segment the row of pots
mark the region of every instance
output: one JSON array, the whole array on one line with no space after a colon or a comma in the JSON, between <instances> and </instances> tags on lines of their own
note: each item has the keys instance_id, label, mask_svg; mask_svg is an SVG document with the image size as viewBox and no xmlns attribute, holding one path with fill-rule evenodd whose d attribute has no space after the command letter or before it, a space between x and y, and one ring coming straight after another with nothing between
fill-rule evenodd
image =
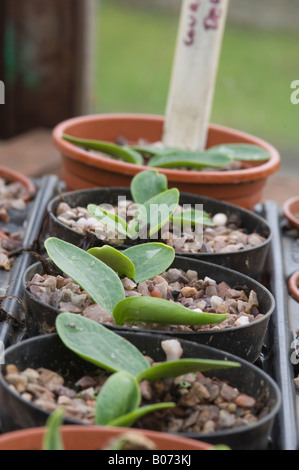
<instances>
[{"instance_id":1,"label":"row of pots","mask_svg":"<svg viewBox=\"0 0 299 470\"><path fill-rule=\"evenodd\" d=\"M256 361L260 354L269 321L274 308L274 300L272 294L255 279L261 277L269 245L271 241L271 232L265 221L254 214L239 208L238 210L244 222L244 226L249 229L253 226L266 237L266 242L259 248L233 254L233 256L219 256L211 254L205 254L186 257L177 256L172 267L196 270L200 276L208 275L218 282L223 280L233 285L245 285L250 289L255 290L260 300L263 318L249 325L211 332L203 331L196 333L176 333L171 336L179 339L189 357L221 358L227 360L236 360L242 363L241 374L230 371L217 373L217 377L227 380L257 398L265 394L269 399L271 410L265 418L255 424L241 429L216 432L209 435L195 434L187 437L212 444L225 444L233 448L247 448L251 449L266 448L273 423L280 406L280 393L274 381L254 365L250 364ZM42 335L52 328L59 311L50 308L33 298L25 286L35 272L42 273L42 264L36 263L27 270L24 277L27 322L29 335L40 335L9 348L6 354L6 363L16 364L20 369L39 367L51 368L57 361L57 354L64 359L66 366L70 363L69 353L56 335ZM5 433L20 428L30 428L44 425L49 414L23 399L9 388L2 374L0 378L0 397L1 419ZM133 332L125 327L111 327L114 331L130 340L144 352L161 351L160 343L162 338L167 338L165 332L155 331ZM88 202L107 202L107 197L113 201L120 194L124 194L124 188L73 192L64 195L63 199L71 205L84 205ZM77 244L82 240L75 231L66 230L54 215L60 198L55 198L49 205L50 224L49 229L50 234ZM235 211L237 207L207 198L197 198L189 194L181 194L181 203L203 203L206 211L214 213ZM66 420L67 424L79 424L75 422ZM125 195L129 198L130 194L127 189ZM41 326L46 324L47 328L43 330ZM213 265L203 260L213 261Z\"/></svg>"},{"instance_id":2,"label":"row of pots","mask_svg":"<svg viewBox=\"0 0 299 470\"><path fill-rule=\"evenodd\" d=\"M281 402L280 392L275 382L253 363L258 359L274 306L273 296L262 284L263 268L272 236L270 229L264 220L252 213L239 208L245 229L254 229L267 240L257 248L227 254L205 253L187 256L178 252L173 267L192 269L220 281L224 280L235 285L244 285L256 291L261 303L263 318L249 325L211 332L185 333L171 335L179 338L185 357L231 360L241 362L241 369L217 371L217 377L228 381L256 399L263 395L268 400L270 412L256 423L236 429L215 432L210 434L196 434L184 436L187 440L178 444L178 449L207 449L203 441L213 444L226 444L233 449L265 449ZM59 125L54 131L54 142L62 154L62 176L69 190L116 185L128 187L133 176L141 170L148 169L98 156L96 157L81 149L76 148L61 138L63 133L85 138L107 140L113 142L122 135L132 143L141 137L152 143L161 140L163 118L157 116L109 115L105 116L92 116L70 120ZM160 170L167 175L170 187L202 195L181 194L181 203L204 204L204 209L211 213L236 211L237 207L220 201L229 201L251 210L261 199L261 192L267 177L279 169L279 154L271 145L250 135L219 126L210 126L208 147L228 143L248 143L258 145L267 150L271 156L269 162L262 164L252 164L238 172L193 172L170 170ZM64 361L59 367L69 370L70 360L86 372L86 364L73 355L62 343L57 334L43 335L53 326L59 311L47 307L32 297L26 287L33 273L43 273L43 266L37 262L25 273L23 285L25 294L28 335L38 335L6 350L6 363L16 364L20 369L39 367L56 368L57 362ZM25 427L25 434L12 433L4 434L0 447L7 448L11 445L8 441L10 436L23 440L22 448L40 448L43 429L27 429L45 425L49 413L23 399L9 387L4 378L5 366L0 377L0 406L1 418L5 432ZM143 353L153 355L155 360L162 360L161 341L170 337L158 330L138 332L122 327L110 327L117 333L136 345ZM120 193L130 198L130 190L122 188L106 189L92 189L88 192L78 191L64 195L64 200L72 206L90 203L114 202ZM56 198L49 205L49 234L78 245L83 239L76 232L65 229L54 214L60 199ZM73 426L63 428L63 435L68 443L67 433L71 431L84 439L92 438L90 433L97 433L97 440L103 430L107 438L113 430L106 428L102 430L85 426L76 427L78 422L66 419L66 423ZM169 449L169 436L174 446L182 435L156 435L149 436L155 441L156 437L167 439L159 449ZM32 436L37 436L37 442L30 440ZM76 448L84 446L81 441ZM46 325L45 331L40 325Z\"/></svg>"}]
</instances>

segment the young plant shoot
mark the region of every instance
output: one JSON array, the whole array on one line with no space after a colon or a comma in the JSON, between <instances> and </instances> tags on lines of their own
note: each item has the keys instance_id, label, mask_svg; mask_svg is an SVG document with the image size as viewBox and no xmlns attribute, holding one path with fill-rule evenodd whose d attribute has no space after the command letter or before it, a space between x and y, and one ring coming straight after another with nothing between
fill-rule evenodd
<instances>
[{"instance_id":1,"label":"young plant shoot","mask_svg":"<svg viewBox=\"0 0 299 470\"><path fill-rule=\"evenodd\" d=\"M140 297L125 298L125 291L118 274L133 274L132 278L137 283L153 278L167 270L174 260L175 254L174 249L163 244L157 243L140 244L120 252L111 247L95 248L91 249L87 252L71 244L56 238L48 238L44 244L49 257L60 270L71 278L90 296L92 300L114 316L116 324L121 325L126 321L132 322L139 321L147 323L193 325L219 324L227 318L229 314L210 314L199 311L194 311L170 301L146 296Z\"/></svg>"},{"instance_id":2,"label":"young plant shoot","mask_svg":"<svg viewBox=\"0 0 299 470\"><path fill-rule=\"evenodd\" d=\"M65 346L87 361L98 366L107 371L112 373L106 381L96 399L96 424L100 425L129 427L133 425L137 419L146 414L161 409L174 407L176 403L170 402L153 404L141 407L141 396L139 384L143 379L152 381L178 377L184 374L236 367L240 367L240 364L236 362L216 360L190 359L186 358L170 361L161 362L151 366L145 357L135 346L104 326L89 319L72 313L61 313L56 320L56 328L59 336Z\"/></svg>"},{"instance_id":3,"label":"young plant shoot","mask_svg":"<svg viewBox=\"0 0 299 470\"><path fill-rule=\"evenodd\" d=\"M95 140L80 139L69 135L64 134L63 138L70 143L88 150L95 150L103 153L113 158L137 165L145 165L144 155L150 156L148 166L160 168L186 168L193 170L200 171L207 167L212 168L219 168L220 170L230 164L232 160L245 161L264 161L270 158L270 153L258 146L249 144L228 144L217 146L211 148L200 152L196 151L187 151L176 148L167 147L163 147L155 145L127 145L123 146L103 141Z\"/></svg>"},{"instance_id":4,"label":"young plant shoot","mask_svg":"<svg viewBox=\"0 0 299 470\"><path fill-rule=\"evenodd\" d=\"M133 179L130 187L133 200L138 206L136 213L129 224L121 217L113 212L109 212L102 207L94 204L89 204L87 208L91 215L105 226L110 228L117 233L120 238L134 239L138 238L145 239L157 238L159 232L170 222L181 231L182 227L187 226L194 227L198 225L203 226L215 226L208 214L202 211L194 210L184 210L179 213L175 212L179 205L180 193L176 188L168 189L167 179L165 175L159 174L157 170L149 170L138 173ZM219 154L219 158L223 158L223 154Z\"/></svg>"}]
</instances>

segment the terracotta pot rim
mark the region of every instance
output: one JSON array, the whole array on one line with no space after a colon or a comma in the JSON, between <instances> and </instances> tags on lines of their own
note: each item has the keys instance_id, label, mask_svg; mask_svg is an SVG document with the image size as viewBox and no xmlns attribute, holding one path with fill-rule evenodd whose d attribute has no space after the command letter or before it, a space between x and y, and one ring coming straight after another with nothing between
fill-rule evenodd
<instances>
[{"instance_id":1,"label":"terracotta pot rim","mask_svg":"<svg viewBox=\"0 0 299 470\"><path fill-rule=\"evenodd\" d=\"M78 425L63 425L61 428L62 438L67 434L71 434L73 439L79 439L83 432L84 433L89 435L90 439L94 439L98 434L103 434L108 443L110 439L122 434L135 433L144 435L155 442L159 441L165 445L169 442L177 444L177 451L181 447L192 450L207 450L213 447L211 444L177 435L164 433L156 431L138 429L128 428L117 428L100 426ZM0 447L3 447L6 443L8 444L19 441L22 443L24 437L40 441L43 437L45 431L45 427L39 427L37 428L30 428L7 433L0 436Z\"/></svg>"},{"instance_id":2,"label":"terracotta pot rim","mask_svg":"<svg viewBox=\"0 0 299 470\"><path fill-rule=\"evenodd\" d=\"M209 129L213 131L222 131L246 141L250 141L256 145L260 146L269 152L272 155L268 161L257 166L240 170L220 172L175 170L171 169L157 169L162 173L168 176L169 181L187 181L197 182L203 184L215 183L216 179L219 184L242 183L247 181L264 179L276 172L280 167L280 155L276 148L264 140L242 131L220 125L210 124ZM97 120L110 120L119 119L134 120L139 119L164 123L164 117L159 115L141 114L112 114L96 114L85 116L81 116L69 119L58 124L53 130L53 141L55 146L68 158L77 160L94 167L108 169L112 172L117 172L134 175L143 170L149 170L148 166L136 165L105 157L94 155L62 139L62 134L67 132L67 128L71 125L79 123L87 123Z\"/></svg>"},{"instance_id":3,"label":"terracotta pot rim","mask_svg":"<svg viewBox=\"0 0 299 470\"><path fill-rule=\"evenodd\" d=\"M36 188L34 184L29 178L22 174L12 169L0 165L0 177L2 177L12 182L21 182L26 189L26 192L22 199L26 202L28 202L34 196L36 192Z\"/></svg>"},{"instance_id":4,"label":"terracotta pot rim","mask_svg":"<svg viewBox=\"0 0 299 470\"><path fill-rule=\"evenodd\" d=\"M298 229L299 229L299 221L298 217L296 217L293 210L295 205L297 205L299 209L299 196L295 196L291 198L290 198L284 203L283 207L283 211L285 216L289 221L293 225Z\"/></svg>"},{"instance_id":5,"label":"terracotta pot rim","mask_svg":"<svg viewBox=\"0 0 299 470\"><path fill-rule=\"evenodd\" d=\"M298 302L299 302L299 270L298 270L289 278L288 285L289 291L293 298Z\"/></svg>"}]
</instances>

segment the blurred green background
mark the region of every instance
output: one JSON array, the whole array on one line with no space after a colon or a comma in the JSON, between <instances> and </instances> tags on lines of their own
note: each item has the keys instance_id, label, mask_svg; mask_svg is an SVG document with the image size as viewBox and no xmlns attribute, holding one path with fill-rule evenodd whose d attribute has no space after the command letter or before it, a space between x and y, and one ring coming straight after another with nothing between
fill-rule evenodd
<instances>
[{"instance_id":1,"label":"blurred green background","mask_svg":"<svg viewBox=\"0 0 299 470\"><path fill-rule=\"evenodd\" d=\"M297 148L299 143L298 122L299 106L291 105L291 81L299 79L298 60L298 45L299 33L282 28L277 29L245 27L228 22L225 30L214 98L211 122L228 126L254 134L269 141L291 160L298 162ZM95 57L94 112L134 112L158 114L164 114L166 105L174 54L179 18L179 12L141 8L115 0L101 0L97 10L97 27Z\"/></svg>"}]
</instances>

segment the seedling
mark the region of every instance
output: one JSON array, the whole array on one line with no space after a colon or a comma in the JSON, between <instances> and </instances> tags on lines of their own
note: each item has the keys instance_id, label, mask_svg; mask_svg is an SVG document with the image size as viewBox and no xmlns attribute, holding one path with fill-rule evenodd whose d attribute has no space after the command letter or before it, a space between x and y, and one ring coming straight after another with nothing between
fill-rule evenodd
<instances>
[{"instance_id":1,"label":"seedling","mask_svg":"<svg viewBox=\"0 0 299 470\"><path fill-rule=\"evenodd\" d=\"M43 438L42 447L43 451L59 451L64 450L60 429L64 419L65 413L64 408L59 408L52 413L48 419L46 423L46 430Z\"/></svg>"},{"instance_id":2,"label":"seedling","mask_svg":"<svg viewBox=\"0 0 299 470\"><path fill-rule=\"evenodd\" d=\"M191 310L183 306L167 300L149 297L137 297L125 298L125 291L117 272L126 273L130 271L136 284L151 278L164 272L173 262L175 255L174 248L158 243L152 243L137 245L121 252L111 247L93 248L87 252L71 244L56 238L48 238L45 243L45 247L50 258L59 269L75 281L90 296L92 300L114 316L117 325L121 325L126 321L141 321L149 323L188 325L219 324L227 318L228 314L205 313Z\"/></svg>"},{"instance_id":3,"label":"seedling","mask_svg":"<svg viewBox=\"0 0 299 470\"><path fill-rule=\"evenodd\" d=\"M130 187L133 200L138 207L135 215L129 224L121 216L108 211L101 206L91 204L87 207L92 216L98 220L105 226L111 228L118 233L119 238L137 239L137 237L145 239L156 238L159 231L163 229L170 220L174 227L174 234L179 233L181 238L181 228L186 226L191 227L213 226L214 225L209 215L205 212L197 210L184 210L179 213L176 212L179 202L180 194L177 188L168 189L167 184L167 178L163 175L159 174L156 170L149 170L138 173L133 179Z\"/></svg>"},{"instance_id":4,"label":"seedling","mask_svg":"<svg viewBox=\"0 0 299 470\"><path fill-rule=\"evenodd\" d=\"M129 239L134 239L138 237L147 239L156 235L167 223L174 213L179 203L179 191L174 188L156 195L139 205L133 220L129 224L120 216L107 211L101 207L90 203L87 208L91 215L105 225L114 229L115 231Z\"/></svg>"},{"instance_id":5,"label":"seedling","mask_svg":"<svg viewBox=\"0 0 299 470\"><path fill-rule=\"evenodd\" d=\"M154 381L177 377L192 372L202 372L210 370L240 367L240 363L228 361L193 359L182 359L158 363L151 366L140 351L131 343L102 325L87 318L70 313L61 313L56 320L56 328L59 336L66 347L85 360L102 368L112 374L105 382L96 400L96 424L100 425L128 427L132 426L141 416L160 409L174 407L176 403L158 403L140 407L141 399L139 384L142 380Z\"/></svg>"},{"instance_id":6,"label":"seedling","mask_svg":"<svg viewBox=\"0 0 299 470\"><path fill-rule=\"evenodd\" d=\"M87 149L100 151L114 158L122 160L126 162L138 165L144 165L145 161L144 156L150 156L148 166L160 168L187 168L193 170L201 171L205 168L223 168L229 165L233 160L244 161L267 161L270 157L269 152L259 146L248 144L227 144L213 147L207 150L201 151L188 151L171 147L166 147L155 145L132 145L122 146L103 141L80 139L64 134L62 138L75 145Z\"/></svg>"},{"instance_id":7,"label":"seedling","mask_svg":"<svg viewBox=\"0 0 299 470\"><path fill-rule=\"evenodd\" d=\"M114 144L107 142L103 142L96 140L89 140L77 138L65 135L62 135L64 139L80 147L106 153L112 157L129 163L143 165L143 159L140 153L129 147L125 147Z\"/></svg>"}]
</instances>

